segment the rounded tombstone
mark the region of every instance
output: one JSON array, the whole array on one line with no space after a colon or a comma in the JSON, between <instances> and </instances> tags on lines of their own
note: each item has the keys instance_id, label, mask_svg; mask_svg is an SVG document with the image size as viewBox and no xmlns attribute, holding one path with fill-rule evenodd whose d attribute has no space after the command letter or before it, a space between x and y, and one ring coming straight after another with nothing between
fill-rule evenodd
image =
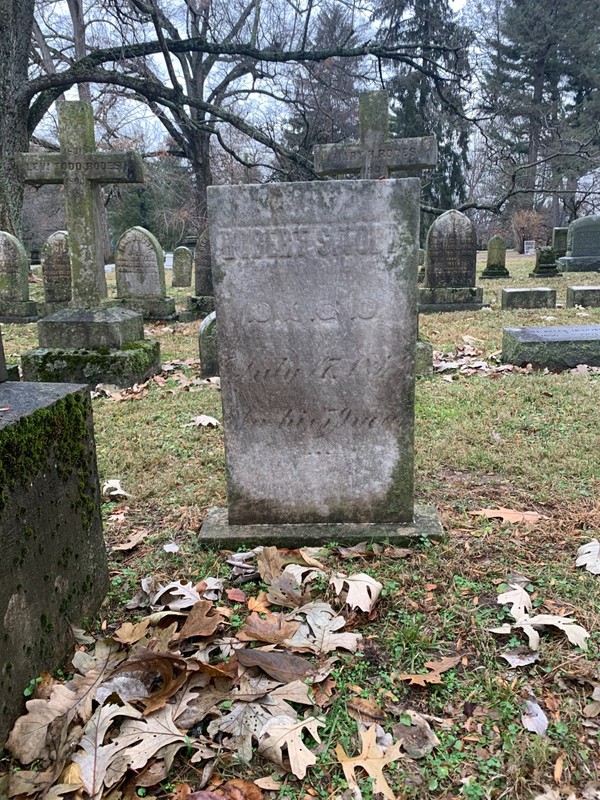
<instances>
[{"instance_id":1,"label":"rounded tombstone","mask_svg":"<svg viewBox=\"0 0 600 800\"><path fill-rule=\"evenodd\" d=\"M465 214L453 209L446 212L436 219L430 228L427 237L425 267L425 286L429 288L462 287L475 287L476 275L477 243L476 229L472 221Z\"/></svg>"},{"instance_id":2,"label":"rounded tombstone","mask_svg":"<svg viewBox=\"0 0 600 800\"><path fill-rule=\"evenodd\" d=\"M115 251L115 267L117 290L117 297L121 299L138 298L163 298L166 294L166 290L164 266L164 257L161 245L153 234L141 226L136 226L125 231L118 241Z\"/></svg>"},{"instance_id":3,"label":"rounded tombstone","mask_svg":"<svg viewBox=\"0 0 600 800\"><path fill-rule=\"evenodd\" d=\"M25 250L21 242L13 235L4 231L0 231L0 299L13 302L29 301L29 261Z\"/></svg>"},{"instance_id":4,"label":"rounded tombstone","mask_svg":"<svg viewBox=\"0 0 600 800\"><path fill-rule=\"evenodd\" d=\"M487 258L486 267L481 276L485 278L509 277L509 273L506 267L506 251L507 247L504 238L497 234L490 238L487 248Z\"/></svg>"},{"instance_id":5,"label":"rounded tombstone","mask_svg":"<svg viewBox=\"0 0 600 800\"><path fill-rule=\"evenodd\" d=\"M44 295L46 303L65 302L70 301L72 296L70 256L69 252L68 235L67 231L57 231L50 236L43 245L41 253L41 265L44 288Z\"/></svg>"},{"instance_id":6,"label":"rounded tombstone","mask_svg":"<svg viewBox=\"0 0 600 800\"><path fill-rule=\"evenodd\" d=\"M185 246L179 246L173 252L172 279L172 287L190 287L191 285L193 266L193 255L190 249Z\"/></svg>"}]
</instances>

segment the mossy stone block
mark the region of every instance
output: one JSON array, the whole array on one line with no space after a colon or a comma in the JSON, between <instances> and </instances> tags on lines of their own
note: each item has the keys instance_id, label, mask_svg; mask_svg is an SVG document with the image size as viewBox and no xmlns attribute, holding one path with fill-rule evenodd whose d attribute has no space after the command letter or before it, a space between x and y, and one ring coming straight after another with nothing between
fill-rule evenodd
<instances>
[{"instance_id":1,"label":"mossy stone block","mask_svg":"<svg viewBox=\"0 0 600 800\"><path fill-rule=\"evenodd\" d=\"M109 308L79 309L72 308L62 310L39 321L38 326L39 345L43 348L87 349L104 348L120 348L143 339L143 319L141 315L128 309L117 307Z\"/></svg>"}]
</instances>

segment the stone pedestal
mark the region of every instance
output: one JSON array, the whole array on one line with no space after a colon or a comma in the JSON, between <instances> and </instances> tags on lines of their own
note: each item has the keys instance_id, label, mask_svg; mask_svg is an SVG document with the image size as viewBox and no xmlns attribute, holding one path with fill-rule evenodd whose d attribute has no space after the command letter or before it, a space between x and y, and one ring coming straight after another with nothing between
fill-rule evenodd
<instances>
[{"instance_id":1,"label":"stone pedestal","mask_svg":"<svg viewBox=\"0 0 600 800\"><path fill-rule=\"evenodd\" d=\"M26 300L22 301L0 300L0 322L7 323L25 323L34 322L38 319L37 310L37 305L34 301Z\"/></svg>"},{"instance_id":2,"label":"stone pedestal","mask_svg":"<svg viewBox=\"0 0 600 800\"><path fill-rule=\"evenodd\" d=\"M188 296L186 299L186 310L179 314L179 321L186 322L203 319L215 310L214 296Z\"/></svg>"},{"instance_id":3,"label":"stone pedestal","mask_svg":"<svg viewBox=\"0 0 600 800\"><path fill-rule=\"evenodd\" d=\"M545 246L537 248L536 255L536 264L533 272L529 274L529 277L536 278L546 278L561 277L562 273L559 272L556 262L556 255L553 247L549 246Z\"/></svg>"},{"instance_id":4,"label":"stone pedestal","mask_svg":"<svg viewBox=\"0 0 600 800\"><path fill-rule=\"evenodd\" d=\"M502 288L501 305L502 310L519 309L556 308L556 290L548 287L534 288Z\"/></svg>"},{"instance_id":5,"label":"stone pedestal","mask_svg":"<svg viewBox=\"0 0 600 800\"><path fill-rule=\"evenodd\" d=\"M161 298L151 297L146 298L132 298L122 299L118 301L120 306L141 315L144 320L155 321L168 321L176 319L177 315L174 298L166 297Z\"/></svg>"},{"instance_id":6,"label":"stone pedestal","mask_svg":"<svg viewBox=\"0 0 600 800\"><path fill-rule=\"evenodd\" d=\"M421 287L419 291L419 313L428 313L462 311L476 311L483 309L483 289L479 287L457 287L431 288Z\"/></svg>"},{"instance_id":7,"label":"stone pedestal","mask_svg":"<svg viewBox=\"0 0 600 800\"><path fill-rule=\"evenodd\" d=\"M13 722L24 710L23 689L44 670L53 671L74 648L71 626L95 614L108 588L108 576L100 510L100 499L89 394L82 386L47 384L1 383L0 388L0 406L11 408L0 416L0 650L0 745L4 742Z\"/></svg>"}]
</instances>

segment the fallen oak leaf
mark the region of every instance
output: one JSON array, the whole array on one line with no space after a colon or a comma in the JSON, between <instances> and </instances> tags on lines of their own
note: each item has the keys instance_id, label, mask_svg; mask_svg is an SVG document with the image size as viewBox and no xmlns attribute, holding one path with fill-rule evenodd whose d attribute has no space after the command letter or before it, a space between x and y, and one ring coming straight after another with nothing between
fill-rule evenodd
<instances>
[{"instance_id":1,"label":"fallen oak leaf","mask_svg":"<svg viewBox=\"0 0 600 800\"><path fill-rule=\"evenodd\" d=\"M102 494L105 499L110 500L121 498L131 497L131 495L122 488L121 481L117 479L111 479L102 484Z\"/></svg>"},{"instance_id":2,"label":"fallen oak leaf","mask_svg":"<svg viewBox=\"0 0 600 800\"><path fill-rule=\"evenodd\" d=\"M183 685L188 678L187 664L184 660L168 653L162 653L141 649L131 658L119 665L111 674L109 680L113 680L118 676L126 676L140 681L147 688L147 697L140 698L144 708L144 717L163 707L166 703Z\"/></svg>"},{"instance_id":3,"label":"fallen oak leaf","mask_svg":"<svg viewBox=\"0 0 600 800\"><path fill-rule=\"evenodd\" d=\"M202 599L195 587L191 583L182 581L174 581L165 586L160 587L152 599L150 604L153 606L159 605L172 610L182 610L193 606Z\"/></svg>"},{"instance_id":4,"label":"fallen oak leaf","mask_svg":"<svg viewBox=\"0 0 600 800\"><path fill-rule=\"evenodd\" d=\"M593 574L600 574L600 541L594 538L589 543L585 544L578 549L578 556L576 562L576 567L585 566L586 570Z\"/></svg>"},{"instance_id":5,"label":"fallen oak leaf","mask_svg":"<svg viewBox=\"0 0 600 800\"><path fill-rule=\"evenodd\" d=\"M267 598L267 592L262 591L255 597L249 597L247 603L247 607L249 611L255 611L259 613L266 613L271 605Z\"/></svg>"},{"instance_id":6,"label":"fallen oak leaf","mask_svg":"<svg viewBox=\"0 0 600 800\"><path fill-rule=\"evenodd\" d=\"M129 622L125 622L117 629L113 635L113 639L123 644L133 644L141 640L147 633L150 624L150 620L147 616L139 622L134 624Z\"/></svg>"},{"instance_id":7,"label":"fallen oak leaf","mask_svg":"<svg viewBox=\"0 0 600 800\"><path fill-rule=\"evenodd\" d=\"M145 528L132 532L124 542L112 546L111 551L127 551L134 548L148 536L150 532L149 529Z\"/></svg>"},{"instance_id":8,"label":"fallen oak leaf","mask_svg":"<svg viewBox=\"0 0 600 800\"><path fill-rule=\"evenodd\" d=\"M532 617L525 617L514 624L512 628L521 628L529 635L529 629L531 629L537 634L536 628L552 627L556 628L565 634L570 643L584 650L588 647L586 640L590 635L584 628L576 623L573 619L568 617L548 614L539 614ZM535 650L537 647L532 646L530 640L530 647Z\"/></svg>"},{"instance_id":9,"label":"fallen oak leaf","mask_svg":"<svg viewBox=\"0 0 600 800\"><path fill-rule=\"evenodd\" d=\"M267 612L264 620L254 611L247 619L241 631L237 634L237 638L241 641L259 641L274 644L279 644L285 640L293 636L300 627L300 623L288 620L286 620L285 615Z\"/></svg>"},{"instance_id":10,"label":"fallen oak leaf","mask_svg":"<svg viewBox=\"0 0 600 800\"><path fill-rule=\"evenodd\" d=\"M396 796L387 782L383 774L383 768L389 764L401 758L401 743L397 742L384 750L376 744L376 726L372 726L366 732L360 731L362 743L362 751L360 755L355 757L349 757L341 744L337 745L335 750L337 757L341 764L349 787L353 789L360 789L355 776L355 770L360 767L373 779L372 794L380 793L389 800L395 800Z\"/></svg>"},{"instance_id":11,"label":"fallen oak leaf","mask_svg":"<svg viewBox=\"0 0 600 800\"><path fill-rule=\"evenodd\" d=\"M323 654L338 649L344 649L354 652L362 638L361 635L348 632L338 633L345 625L346 621L342 616L338 616L335 611L328 603L314 602L301 607L287 617L297 619L305 618L295 635L283 643L287 648L305 651L311 651L317 654Z\"/></svg>"},{"instance_id":12,"label":"fallen oak leaf","mask_svg":"<svg viewBox=\"0 0 600 800\"><path fill-rule=\"evenodd\" d=\"M317 758L306 746L302 740L302 735L305 728L318 743L321 741L318 734L318 728L324 726L324 722L313 717L309 717L299 721L287 716L276 716L267 721L259 733L259 753L285 769L289 769L298 779L304 779L308 767L316 764ZM289 768L284 759L283 749L287 749Z\"/></svg>"},{"instance_id":13,"label":"fallen oak leaf","mask_svg":"<svg viewBox=\"0 0 600 800\"><path fill-rule=\"evenodd\" d=\"M364 612L370 612L376 603L383 588L383 585L365 573L358 573L350 576L346 576L342 573L337 573L330 579L330 583L334 588L337 595L339 596L346 585L347 593L345 600L346 604L351 608L358 608Z\"/></svg>"},{"instance_id":14,"label":"fallen oak leaf","mask_svg":"<svg viewBox=\"0 0 600 800\"><path fill-rule=\"evenodd\" d=\"M226 594L228 599L233 602L244 603L246 602L246 595L241 589L237 588L230 588L226 590Z\"/></svg>"},{"instance_id":15,"label":"fallen oak leaf","mask_svg":"<svg viewBox=\"0 0 600 800\"><path fill-rule=\"evenodd\" d=\"M273 651L269 652L256 649L242 649L237 652L237 657L242 666L257 666L274 679L286 683L314 675L316 670L307 659L293 654Z\"/></svg>"},{"instance_id":16,"label":"fallen oak leaf","mask_svg":"<svg viewBox=\"0 0 600 800\"><path fill-rule=\"evenodd\" d=\"M438 684L442 683L441 675L445 672L455 667L461 661L461 656L446 657L437 662L430 661L425 662L424 666L431 671L426 673L412 674L401 674L397 676L401 680L408 680L410 685L418 685L424 687L428 684Z\"/></svg>"},{"instance_id":17,"label":"fallen oak leaf","mask_svg":"<svg viewBox=\"0 0 600 800\"><path fill-rule=\"evenodd\" d=\"M394 726L392 730L394 735L400 742L404 751L408 757L415 759L421 758L429 754L435 747L439 746L440 743L438 738L431 728L428 721L415 711L408 709L403 711L400 716L400 722Z\"/></svg>"},{"instance_id":18,"label":"fallen oak leaf","mask_svg":"<svg viewBox=\"0 0 600 800\"><path fill-rule=\"evenodd\" d=\"M360 697L356 697L348 700L346 704L348 715L353 719L367 726L373 725L382 722L386 721L386 715L378 705L374 701Z\"/></svg>"},{"instance_id":19,"label":"fallen oak leaf","mask_svg":"<svg viewBox=\"0 0 600 800\"><path fill-rule=\"evenodd\" d=\"M518 621L527 615L532 608L532 602L529 594L523 587L517 584L509 584L509 590L498 595L497 599L497 603L501 605L509 605L511 614L516 621Z\"/></svg>"},{"instance_id":20,"label":"fallen oak leaf","mask_svg":"<svg viewBox=\"0 0 600 800\"><path fill-rule=\"evenodd\" d=\"M545 736L548 726L548 718L535 699L535 697L526 701L525 705L525 709L522 715L521 720L523 727L530 732L536 733L540 736Z\"/></svg>"},{"instance_id":21,"label":"fallen oak leaf","mask_svg":"<svg viewBox=\"0 0 600 800\"><path fill-rule=\"evenodd\" d=\"M501 518L502 522L514 524L518 524L522 523L532 525L536 524L539 520L546 517L536 512L523 512L505 508L493 509L485 508L469 512L469 514L478 517L485 517L489 519L497 518Z\"/></svg>"},{"instance_id":22,"label":"fallen oak leaf","mask_svg":"<svg viewBox=\"0 0 600 800\"><path fill-rule=\"evenodd\" d=\"M202 414L197 416L190 422L182 425L183 428L190 427L219 427L220 423L217 419L211 416Z\"/></svg>"},{"instance_id":23,"label":"fallen oak leaf","mask_svg":"<svg viewBox=\"0 0 600 800\"><path fill-rule=\"evenodd\" d=\"M199 600L192 608L181 630L170 640L174 643L178 643L190 638L201 637L207 637L213 635L220 624L226 622L226 618L214 608L213 602L209 600Z\"/></svg>"},{"instance_id":24,"label":"fallen oak leaf","mask_svg":"<svg viewBox=\"0 0 600 800\"><path fill-rule=\"evenodd\" d=\"M531 651L527 646L521 646L505 652L500 653L499 657L507 661L511 668L530 665L539 660L539 652L535 651Z\"/></svg>"},{"instance_id":25,"label":"fallen oak leaf","mask_svg":"<svg viewBox=\"0 0 600 800\"><path fill-rule=\"evenodd\" d=\"M259 781L250 782L243 779L233 779L213 790L203 790L187 795L186 800L261 800L262 796L262 792L259 787Z\"/></svg>"},{"instance_id":26,"label":"fallen oak leaf","mask_svg":"<svg viewBox=\"0 0 600 800\"><path fill-rule=\"evenodd\" d=\"M241 760L248 762L252 759L252 740L257 738L261 728L273 717L266 708L258 702L243 702L236 702L228 709L229 713L210 722L207 729L208 735L212 737L225 734L225 738L220 742L227 748L236 752Z\"/></svg>"}]
</instances>

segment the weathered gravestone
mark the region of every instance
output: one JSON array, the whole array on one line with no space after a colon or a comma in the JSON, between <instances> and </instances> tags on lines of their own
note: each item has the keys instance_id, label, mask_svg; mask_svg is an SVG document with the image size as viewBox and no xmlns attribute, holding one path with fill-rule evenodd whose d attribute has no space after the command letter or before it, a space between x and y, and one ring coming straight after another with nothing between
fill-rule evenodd
<instances>
[{"instance_id":1,"label":"weathered gravestone","mask_svg":"<svg viewBox=\"0 0 600 800\"><path fill-rule=\"evenodd\" d=\"M206 378L219 376L219 363L217 341L217 331L216 312L211 312L202 322L199 329L199 343L200 371L201 377Z\"/></svg>"},{"instance_id":2,"label":"weathered gravestone","mask_svg":"<svg viewBox=\"0 0 600 800\"><path fill-rule=\"evenodd\" d=\"M50 236L43 245L41 255L41 264L44 287L44 303L38 305L39 316L45 316L68 306L72 296L72 287L68 235L66 231L57 231Z\"/></svg>"},{"instance_id":3,"label":"weathered gravestone","mask_svg":"<svg viewBox=\"0 0 600 800\"><path fill-rule=\"evenodd\" d=\"M481 310L483 303L483 289L475 286L476 276L477 242L475 226L467 216L456 210L450 210L438 217L431 226L427 238L424 286L419 290L419 312L431 312L473 310Z\"/></svg>"},{"instance_id":4,"label":"weathered gravestone","mask_svg":"<svg viewBox=\"0 0 600 800\"><path fill-rule=\"evenodd\" d=\"M586 364L590 366L600 366L600 326L596 325L578 326L503 328L502 361L520 366L530 363L538 367L559 370L571 369L580 364Z\"/></svg>"},{"instance_id":5,"label":"weathered gravestone","mask_svg":"<svg viewBox=\"0 0 600 800\"><path fill-rule=\"evenodd\" d=\"M64 183L64 189L72 282L72 306L45 317L38 324L39 348L24 355L22 359L23 374L26 380L94 383L107 382L125 385L144 380L161 366L158 342L143 340L142 316L128 309L102 307L106 297L106 283L103 254L103 234L99 223L100 185L104 183L139 183L144 181L143 166L140 156L134 153L103 153L95 151L93 111L90 105L79 101L63 101L58 103L60 154L38 153L20 154L21 172L26 182L38 185L46 183Z\"/></svg>"},{"instance_id":6,"label":"weathered gravestone","mask_svg":"<svg viewBox=\"0 0 600 800\"><path fill-rule=\"evenodd\" d=\"M519 309L552 308L556 308L556 290L551 288L543 287L538 287L534 288L503 288L501 296L501 310Z\"/></svg>"},{"instance_id":7,"label":"weathered gravestone","mask_svg":"<svg viewBox=\"0 0 600 800\"><path fill-rule=\"evenodd\" d=\"M568 228L560 227L558 228L553 228L552 239L552 246L555 251L557 259L565 256L568 248Z\"/></svg>"},{"instance_id":8,"label":"weathered gravestone","mask_svg":"<svg viewBox=\"0 0 600 800\"><path fill-rule=\"evenodd\" d=\"M172 287L190 287L193 267L193 255L190 249L184 246L180 246L175 249L173 253L172 278Z\"/></svg>"},{"instance_id":9,"label":"weathered gravestone","mask_svg":"<svg viewBox=\"0 0 600 800\"><path fill-rule=\"evenodd\" d=\"M71 624L77 624L97 611L108 587L108 575L102 527L90 396L84 386L61 384L32 384L0 382L0 437L0 654L0 747L4 742L13 722L24 710L23 689L43 671L56 669L73 647ZM2 368L4 358L0 340L0 381L4 375Z\"/></svg>"},{"instance_id":10,"label":"weathered gravestone","mask_svg":"<svg viewBox=\"0 0 600 800\"><path fill-rule=\"evenodd\" d=\"M567 288L566 307L574 307L578 306L585 307L600 307L600 286L571 286Z\"/></svg>"},{"instance_id":11,"label":"weathered gravestone","mask_svg":"<svg viewBox=\"0 0 600 800\"><path fill-rule=\"evenodd\" d=\"M591 272L600 270L600 215L595 215L573 221L568 229L566 256L559 259L558 266L566 272Z\"/></svg>"},{"instance_id":12,"label":"weathered gravestone","mask_svg":"<svg viewBox=\"0 0 600 800\"><path fill-rule=\"evenodd\" d=\"M557 270L556 255L553 246L543 246L536 249L536 262L533 272L529 273L529 277L540 278L559 277L563 274Z\"/></svg>"},{"instance_id":13,"label":"weathered gravestone","mask_svg":"<svg viewBox=\"0 0 600 800\"><path fill-rule=\"evenodd\" d=\"M385 538L408 541L442 534L439 519L432 509L413 507L414 366L417 325L417 263L420 181L413 179L383 181L342 181L210 188L208 199L213 261L228 482L228 510L211 510L202 528L200 540L288 544Z\"/></svg>"},{"instance_id":14,"label":"weathered gravestone","mask_svg":"<svg viewBox=\"0 0 600 800\"><path fill-rule=\"evenodd\" d=\"M508 278L510 274L506 267L506 241L499 235L494 235L489 239L487 250L487 259L486 266L480 277L486 279Z\"/></svg>"},{"instance_id":15,"label":"weathered gravestone","mask_svg":"<svg viewBox=\"0 0 600 800\"><path fill-rule=\"evenodd\" d=\"M29 322L37 320L37 307L35 302L29 300L29 263L26 252L21 242L14 236L6 232L0 231L0 321L7 322Z\"/></svg>"},{"instance_id":16,"label":"weathered gravestone","mask_svg":"<svg viewBox=\"0 0 600 800\"><path fill-rule=\"evenodd\" d=\"M536 253L537 242L534 240L526 240L523 244L524 248L523 251L524 255L529 256L535 255Z\"/></svg>"},{"instance_id":17,"label":"weathered gravestone","mask_svg":"<svg viewBox=\"0 0 600 800\"><path fill-rule=\"evenodd\" d=\"M187 298L186 312L179 318L187 320L202 318L214 310L214 291L209 236L208 228L204 234L197 242L193 257L194 277L194 295Z\"/></svg>"},{"instance_id":18,"label":"weathered gravestone","mask_svg":"<svg viewBox=\"0 0 600 800\"><path fill-rule=\"evenodd\" d=\"M144 319L172 319L175 315L175 300L166 296L166 289L163 250L157 239L147 229L137 226L128 230L120 237L115 250L115 265L117 296L124 306L143 315Z\"/></svg>"}]
</instances>

